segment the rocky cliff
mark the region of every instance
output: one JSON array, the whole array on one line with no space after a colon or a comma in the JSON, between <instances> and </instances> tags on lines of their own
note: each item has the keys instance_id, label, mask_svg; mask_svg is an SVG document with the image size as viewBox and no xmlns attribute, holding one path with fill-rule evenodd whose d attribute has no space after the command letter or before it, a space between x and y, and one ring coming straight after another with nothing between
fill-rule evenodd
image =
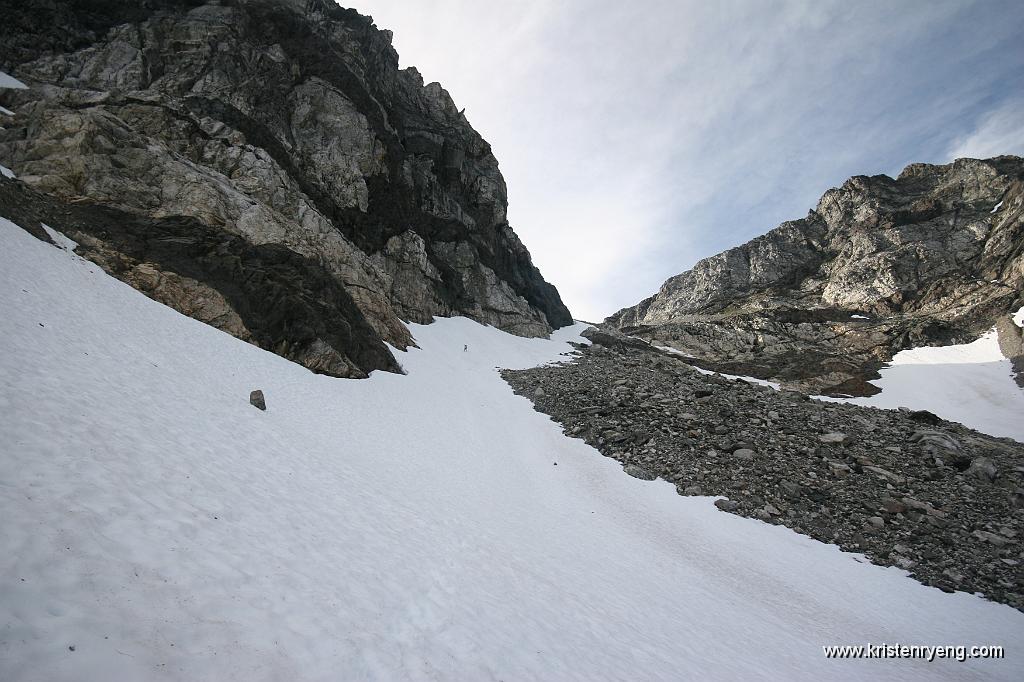
<instances>
[{"instance_id":1,"label":"rocky cliff","mask_svg":"<svg viewBox=\"0 0 1024 682\"><path fill-rule=\"evenodd\" d=\"M37 232L43 221L81 243L78 252L138 289L180 311L329 375L359 377L374 369L399 370L385 343L403 349L413 341L402 321L427 322L435 316L464 315L520 335L539 336L572 321L555 288L545 282L506 220L506 187L490 148L438 83L425 84L415 68L400 70L389 32L375 28L371 19L321 0L51 0L29 3L0 0L0 68L27 84L29 89L0 91L0 103L15 115L0 118L0 159L19 179L0 183L0 213Z\"/></svg>"},{"instance_id":2,"label":"rocky cliff","mask_svg":"<svg viewBox=\"0 0 1024 682\"><path fill-rule=\"evenodd\" d=\"M815 393L866 395L878 390L865 381L877 376L877 369L902 348L971 341L1024 304L1024 159L1005 156L986 160L961 159L947 165L912 164L898 178L857 176L825 194L807 217L785 223L751 242L698 262L692 269L668 280L655 295L606 319L605 325L690 354L716 369L781 381Z\"/></svg>"}]
</instances>

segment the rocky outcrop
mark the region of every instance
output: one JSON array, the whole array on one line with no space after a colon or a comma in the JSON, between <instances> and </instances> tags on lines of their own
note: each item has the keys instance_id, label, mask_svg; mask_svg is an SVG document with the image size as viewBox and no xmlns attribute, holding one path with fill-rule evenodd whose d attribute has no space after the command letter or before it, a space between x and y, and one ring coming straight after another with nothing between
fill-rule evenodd
<instances>
[{"instance_id":1,"label":"rocky outcrop","mask_svg":"<svg viewBox=\"0 0 1024 682\"><path fill-rule=\"evenodd\" d=\"M237 235L215 230L193 218L177 217L154 219L98 204L61 202L20 182L0 178L0 212L20 226L50 225L78 240L76 252L153 298L199 320L325 374L343 377L365 376L365 367L401 372L398 363L359 310L348 292L316 262L277 244L252 245Z\"/></svg>"},{"instance_id":2,"label":"rocky outcrop","mask_svg":"<svg viewBox=\"0 0 1024 682\"><path fill-rule=\"evenodd\" d=\"M6 22L0 30L0 67L29 85L28 90L0 94L3 105L16 114L1 121L0 157L21 181L52 200L44 210L52 224L83 244L83 253L125 281L176 309L330 375L363 376L372 369L399 369L383 343L402 348L413 342L404 322L428 322L435 316L465 315L520 335L541 336L572 321L555 288L545 282L506 220L506 188L491 150L438 83L425 84L415 69L400 70L389 32L376 29L371 19L327 2L301 0L107 0L91 3L57 0L45 3L2 3ZM111 211L127 221L90 222L80 206ZM63 225L60 217L66 209L74 219ZM280 297L268 302L268 287Z\"/></svg>"},{"instance_id":3,"label":"rocky outcrop","mask_svg":"<svg viewBox=\"0 0 1024 682\"><path fill-rule=\"evenodd\" d=\"M1004 357L1011 361L1015 382L1024 389L1024 328L1018 325L1014 318L1004 315L997 320L995 328L997 333L997 338L1000 350Z\"/></svg>"},{"instance_id":4,"label":"rocky outcrop","mask_svg":"<svg viewBox=\"0 0 1024 682\"><path fill-rule=\"evenodd\" d=\"M723 371L779 380L802 389L821 393L866 395L878 389L866 383L895 352L908 347L971 341L1024 302L1024 159L1006 156L987 160L961 159L947 165L911 164L895 180L887 176L855 177L827 192L806 218L789 222L748 243L699 262L692 269L666 281L656 295L605 320L606 325L692 355Z\"/></svg>"},{"instance_id":5,"label":"rocky outcrop","mask_svg":"<svg viewBox=\"0 0 1024 682\"><path fill-rule=\"evenodd\" d=\"M782 391L695 370L689 359L647 348L606 342L613 337L596 337L594 345L582 347L570 362L501 373L514 390L562 425L567 435L578 438L623 464L625 473L644 480L660 478L675 485L679 495L724 496L715 503L719 509L779 525L867 556L872 562L907 569L920 581L947 591L983 592L985 597L1024 610L1024 574L1021 570L1021 551L1024 540L1024 445L1008 439L994 438L924 412L882 410L815 400L794 391Z\"/></svg>"}]
</instances>

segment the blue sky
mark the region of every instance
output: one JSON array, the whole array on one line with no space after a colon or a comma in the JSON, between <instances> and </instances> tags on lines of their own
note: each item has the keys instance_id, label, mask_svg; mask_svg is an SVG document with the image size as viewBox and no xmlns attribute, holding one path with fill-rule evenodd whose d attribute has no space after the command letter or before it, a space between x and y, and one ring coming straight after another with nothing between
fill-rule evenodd
<instances>
[{"instance_id":1,"label":"blue sky","mask_svg":"<svg viewBox=\"0 0 1024 682\"><path fill-rule=\"evenodd\" d=\"M596 320L654 293L665 279L691 267L696 261L765 232L784 220L803 217L824 191L855 174L896 173L913 161L944 163L956 157L1024 152L1024 2L984 1L808 2L648 0L627 3L584 0L479 3L468 0L368 0L354 7L391 31L403 66L416 66L428 81L441 81L476 129L492 144L509 188L509 219L548 280L554 283L577 318Z\"/></svg>"}]
</instances>

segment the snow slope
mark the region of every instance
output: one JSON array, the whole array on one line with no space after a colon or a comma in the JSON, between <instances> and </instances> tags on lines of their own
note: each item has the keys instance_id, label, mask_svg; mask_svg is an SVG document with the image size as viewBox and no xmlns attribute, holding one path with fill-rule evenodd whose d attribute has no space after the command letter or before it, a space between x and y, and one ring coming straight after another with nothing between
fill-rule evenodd
<instances>
[{"instance_id":1,"label":"snow slope","mask_svg":"<svg viewBox=\"0 0 1024 682\"><path fill-rule=\"evenodd\" d=\"M0 88L15 89L28 89L25 84L6 73L7 72L0 71Z\"/></svg>"},{"instance_id":2,"label":"snow slope","mask_svg":"<svg viewBox=\"0 0 1024 682\"><path fill-rule=\"evenodd\" d=\"M1023 679L1024 613L965 594L947 594L782 528L718 512L708 498L681 498L669 483L634 480L511 392L493 369L557 361L581 327L558 331L553 340L522 339L458 318L412 328L421 348L398 354L408 376L378 373L363 382L322 377L157 304L67 251L40 242L0 219L0 519L0 680L412 680L944 679ZM826 660L821 645L881 643L1002 644L1008 657L1000 661ZM266 393L266 413L247 404L250 389Z\"/></svg>"},{"instance_id":3,"label":"snow slope","mask_svg":"<svg viewBox=\"0 0 1024 682\"><path fill-rule=\"evenodd\" d=\"M839 399L839 401L885 408L907 407L928 410L946 419L958 422L987 434L1008 437L1024 442L1024 391L1014 381L1011 363L1000 351L994 328L973 343L939 347L923 347L902 351L895 356L887 367L880 370L881 378L871 382L882 390L879 394L865 398ZM1013 317L1019 326L1024 313L1023 309Z\"/></svg>"}]
</instances>

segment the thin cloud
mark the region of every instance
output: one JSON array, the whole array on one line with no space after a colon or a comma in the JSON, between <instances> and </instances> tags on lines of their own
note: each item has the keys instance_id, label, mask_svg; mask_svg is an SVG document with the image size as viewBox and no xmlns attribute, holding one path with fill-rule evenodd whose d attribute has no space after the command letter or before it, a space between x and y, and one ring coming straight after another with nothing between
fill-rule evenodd
<instances>
[{"instance_id":1,"label":"thin cloud","mask_svg":"<svg viewBox=\"0 0 1024 682\"><path fill-rule=\"evenodd\" d=\"M973 158L987 158L1003 154L1024 155L1024 100L1014 100L983 117L974 131L958 139L950 149L948 156L949 160L966 157Z\"/></svg>"},{"instance_id":2,"label":"thin cloud","mask_svg":"<svg viewBox=\"0 0 1024 682\"><path fill-rule=\"evenodd\" d=\"M892 2L718 2L661 0L633 3L591 0L505 2L369 0L356 8L373 15L378 26L392 29L403 66L415 64L428 80L440 80L494 150L509 188L509 220L577 317L597 320L656 291L664 279L691 267L696 260L752 238L784 220L803 216L825 190L854 174L891 173L914 161L945 162L950 151L971 144L982 156L1012 151L1014 109L1003 115L1009 94L1024 91L1024 51L1015 28L1024 23L1024 6L1018 2L949 0Z\"/></svg>"}]
</instances>

